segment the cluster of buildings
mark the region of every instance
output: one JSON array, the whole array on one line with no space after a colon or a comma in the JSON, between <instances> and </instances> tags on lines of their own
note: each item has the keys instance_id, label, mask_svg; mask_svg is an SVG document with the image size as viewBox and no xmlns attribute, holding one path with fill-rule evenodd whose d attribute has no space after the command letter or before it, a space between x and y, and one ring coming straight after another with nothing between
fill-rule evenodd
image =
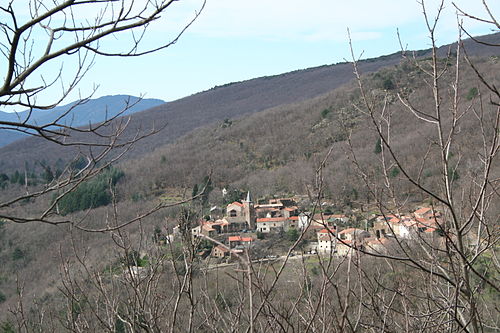
<instances>
[{"instance_id":1,"label":"cluster of buildings","mask_svg":"<svg viewBox=\"0 0 500 333\"><path fill-rule=\"evenodd\" d=\"M383 253L387 251L389 246L397 239L401 241L409 241L421 238L428 240L441 238L443 236L440 226L442 222L442 214L434 209L427 207L422 207L409 214L405 215L401 214L379 215L374 218L373 226L367 230L355 228L349 228L339 231L336 226L328 226L318 231L317 234L318 242L315 250L320 253L329 253L336 254L340 256L348 255L359 248L369 252Z\"/></svg>"},{"instance_id":2,"label":"cluster of buildings","mask_svg":"<svg viewBox=\"0 0 500 333\"><path fill-rule=\"evenodd\" d=\"M245 248L250 248L258 241L257 237L258 233L263 234L286 232L293 229L300 231L306 230L306 234L309 240L308 251L312 253L333 254L341 256L348 255L357 249L364 249L370 251L384 252L388 244L395 239L411 239L425 234L430 235L439 234L441 214L428 207L421 208L408 215L380 215L373 218L373 227L366 230L355 228L348 228L350 217L340 214L310 214L300 211L295 201L290 198L269 199L267 203L259 204L254 204L248 192L245 200L241 202L232 202L227 206L223 217L207 221L203 220L196 226L191 229L191 237L203 237L217 240L220 244L213 248L211 255L218 258L229 256L233 253L243 252Z\"/></svg>"}]
</instances>

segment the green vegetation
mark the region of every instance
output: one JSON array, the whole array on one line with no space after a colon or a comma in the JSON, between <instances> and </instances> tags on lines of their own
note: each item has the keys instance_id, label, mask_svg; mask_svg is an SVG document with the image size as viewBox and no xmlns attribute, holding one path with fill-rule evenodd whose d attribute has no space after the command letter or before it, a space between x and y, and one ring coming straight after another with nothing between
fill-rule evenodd
<instances>
[{"instance_id":1,"label":"green vegetation","mask_svg":"<svg viewBox=\"0 0 500 333\"><path fill-rule=\"evenodd\" d=\"M389 70L382 70L376 73L372 76L376 79L378 87L385 90L392 90L396 89L396 84L395 86L394 80L393 71Z\"/></svg>"},{"instance_id":2,"label":"green vegetation","mask_svg":"<svg viewBox=\"0 0 500 333\"><path fill-rule=\"evenodd\" d=\"M11 322L7 321L4 321L0 326L0 333L14 333L16 332L14 326Z\"/></svg>"},{"instance_id":3,"label":"green vegetation","mask_svg":"<svg viewBox=\"0 0 500 333\"><path fill-rule=\"evenodd\" d=\"M286 237L289 241L294 242L299 238L300 234L298 230L296 229L289 229L286 233Z\"/></svg>"},{"instance_id":4,"label":"green vegetation","mask_svg":"<svg viewBox=\"0 0 500 333\"><path fill-rule=\"evenodd\" d=\"M16 261L24 259L26 257L26 253L21 248L17 247L16 247L13 252L12 255L12 260Z\"/></svg>"},{"instance_id":5,"label":"green vegetation","mask_svg":"<svg viewBox=\"0 0 500 333\"><path fill-rule=\"evenodd\" d=\"M394 178L398 176L400 173L400 169L397 167L393 167L390 172L390 177Z\"/></svg>"},{"instance_id":6,"label":"green vegetation","mask_svg":"<svg viewBox=\"0 0 500 333\"><path fill-rule=\"evenodd\" d=\"M229 188L227 191L226 196L225 194L223 203L226 205L233 202L237 201L241 201L244 197L246 192L244 190L235 188Z\"/></svg>"},{"instance_id":7,"label":"green vegetation","mask_svg":"<svg viewBox=\"0 0 500 333\"><path fill-rule=\"evenodd\" d=\"M476 96L477 98L478 93L478 89L475 87L474 87L470 89L466 97L466 99L470 101L471 100L475 98Z\"/></svg>"},{"instance_id":8,"label":"green vegetation","mask_svg":"<svg viewBox=\"0 0 500 333\"><path fill-rule=\"evenodd\" d=\"M448 169L448 176L451 181L457 181L460 177L460 176L456 168L451 166L449 166Z\"/></svg>"},{"instance_id":9,"label":"green vegetation","mask_svg":"<svg viewBox=\"0 0 500 333\"><path fill-rule=\"evenodd\" d=\"M381 140L380 137L377 140L377 141L375 145L374 152L376 154L380 154L382 150Z\"/></svg>"},{"instance_id":10,"label":"green vegetation","mask_svg":"<svg viewBox=\"0 0 500 333\"><path fill-rule=\"evenodd\" d=\"M127 256L121 259L121 262L123 265L131 267L131 266L144 267L148 265L150 260L146 257L148 256L141 257L139 252L135 250L130 250L132 251L129 251Z\"/></svg>"},{"instance_id":11,"label":"green vegetation","mask_svg":"<svg viewBox=\"0 0 500 333\"><path fill-rule=\"evenodd\" d=\"M11 183L14 184L23 184L24 178L17 169L9 178Z\"/></svg>"},{"instance_id":12,"label":"green vegetation","mask_svg":"<svg viewBox=\"0 0 500 333\"><path fill-rule=\"evenodd\" d=\"M327 118L330 113L331 113L331 109L329 108L325 108L327 109L323 109L321 112L321 117L323 118Z\"/></svg>"},{"instance_id":13,"label":"green vegetation","mask_svg":"<svg viewBox=\"0 0 500 333\"><path fill-rule=\"evenodd\" d=\"M9 178L5 173L1 173L0 176L0 189L4 189L8 184Z\"/></svg>"},{"instance_id":14,"label":"green vegetation","mask_svg":"<svg viewBox=\"0 0 500 333\"><path fill-rule=\"evenodd\" d=\"M229 119L228 118L224 119L224 120L220 126L222 128L227 128L232 126L232 121Z\"/></svg>"},{"instance_id":15,"label":"green vegetation","mask_svg":"<svg viewBox=\"0 0 500 333\"><path fill-rule=\"evenodd\" d=\"M111 202L112 198L110 191L110 186L114 186L124 174L121 170L114 168L109 168L96 177L88 181L83 182L73 191L64 196L59 202L58 205L60 213L64 215L74 212L96 207L108 205Z\"/></svg>"}]
</instances>

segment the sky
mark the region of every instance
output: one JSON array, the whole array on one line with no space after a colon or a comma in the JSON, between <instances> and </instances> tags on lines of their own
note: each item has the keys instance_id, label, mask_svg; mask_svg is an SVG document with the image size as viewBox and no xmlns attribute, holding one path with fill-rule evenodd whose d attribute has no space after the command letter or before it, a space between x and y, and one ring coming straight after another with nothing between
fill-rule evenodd
<instances>
[{"instance_id":1,"label":"sky","mask_svg":"<svg viewBox=\"0 0 500 333\"><path fill-rule=\"evenodd\" d=\"M207 0L199 17L174 45L157 53L136 58L97 57L94 64L67 102L89 93L95 85L99 87L93 97L118 94L143 95L147 98L156 98L171 101L226 83L234 82L301 69L351 60L348 28L356 57L371 58L400 51L398 31L404 48L413 50L428 48L430 44L421 5L415 0L307 0ZM149 26L143 47L154 46L172 39L200 10L203 0L181 0L174 3L161 19ZM451 1L445 0L445 7L437 27L437 45L450 43L456 40L458 35L456 10ZM481 0L455 0L455 4L469 13L481 17L487 17ZM464 19L466 26L474 36L496 32L489 26ZM438 0L425 0L429 18L433 18L436 12ZM119 47L128 41L120 38L104 42L101 47ZM500 0L489 0L491 13L500 14ZM65 59L64 68L74 67L74 59ZM79 15L94 15L93 11L83 12ZM42 100L51 96L39 96Z\"/></svg>"}]
</instances>

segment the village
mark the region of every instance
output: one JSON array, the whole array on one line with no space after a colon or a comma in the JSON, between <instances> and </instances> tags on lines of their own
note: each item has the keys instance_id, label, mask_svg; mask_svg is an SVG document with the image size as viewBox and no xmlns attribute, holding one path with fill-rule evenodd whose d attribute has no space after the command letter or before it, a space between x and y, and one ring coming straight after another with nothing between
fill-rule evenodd
<instances>
[{"instance_id":1,"label":"village","mask_svg":"<svg viewBox=\"0 0 500 333\"><path fill-rule=\"evenodd\" d=\"M339 257L349 256L356 252L385 254L397 248L399 242L410 242L423 239L427 242L442 242L443 236L441 229L442 213L430 207L420 207L406 214L373 214L360 226L354 220L354 216L329 213L313 213L300 210L294 198L273 198L264 203L253 204L249 191L244 200L232 202L226 206L222 216L198 221L198 225L190 229L191 238L208 240L212 246L200 250L199 255L229 261L246 250L257 248L266 241L275 244L284 239L291 241L290 245L299 239L301 246L290 254L306 254L329 255ZM261 258L277 258L287 251L264 246L264 250L258 251ZM174 239L180 235L180 225L174 227L169 239Z\"/></svg>"}]
</instances>

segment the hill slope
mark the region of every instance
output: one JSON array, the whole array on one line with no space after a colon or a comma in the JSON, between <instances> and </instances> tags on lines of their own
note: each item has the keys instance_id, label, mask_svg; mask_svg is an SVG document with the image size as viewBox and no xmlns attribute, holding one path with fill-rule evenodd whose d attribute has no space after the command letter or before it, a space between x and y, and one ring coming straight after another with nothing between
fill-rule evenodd
<instances>
[{"instance_id":1,"label":"hill slope","mask_svg":"<svg viewBox=\"0 0 500 333\"><path fill-rule=\"evenodd\" d=\"M140 164L129 161L122 165L129 177L129 183L123 187L129 197L151 193L173 187L189 188L202 180L204 176L212 172L214 186L221 188L231 186L254 192L261 196L292 193L305 193L316 181L315 170L332 148L324 174L327 193L340 201L368 195L356 188L361 187L348 153L347 137L349 132L358 154L358 162L366 167L366 172L381 173L377 166L379 157L374 152L377 139L368 119L358 108L363 109L358 87L352 82L326 94L297 103L283 105L227 122L222 122L193 131L173 144L162 147L142 157ZM381 109L386 95L389 102L387 109L392 115L394 147L412 172L417 172L432 132L427 124L417 122L409 112L401 112L406 108L397 100L395 88L384 90L387 80L402 91L409 91L412 102L422 110L433 110L432 90L424 83L425 76L415 65L404 63L398 66L386 68L364 77L366 87L374 106ZM456 139L457 143L453 148L453 153L460 158L460 167L457 172L465 174L471 171L477 160L475 147L481 147L480 137L477 133L477 124L471 112L460 120L460 134ZM460 93L463 106L478 107L479 100L469 100L471 91L477 88L487 96L487 92L477 79L470 67L462 66ZM483 58L475 59L478 67L488 81L498 85L497 74L500 70L498 58ZM430 185L442 176L438 165L431 162L437 160L437 155L429 154L422 181ZM454 84L453 72L449 72L441 78L442 90L447 91ZM441 108L448 110L452 106L444 95ZM484 112L494 111L494 106L484 104ZM420 65L425 66L427 61L421 60ZM409 187L401 185L405 192Z\"/></svg>"},{"instance_id":2,"label":"hill slope","mask_svg":"<svg viewBox=\"0 0 500 333\"><path fill-rule=\"evenodd\" d=\"M135 114L132 118L126 138L130 139L139 131L168 126L160 134L149 137L136 144L134 150L127 154L126 159L132 159L154 150L201 126L258 112L276 106L298 102L329 92L354 79L352 65L347 62L335 65L325 66L296 71L276 76L258 78L242 82L229 84L206 91ZM55 160L59 158L69 160L74 154L74 149L64 149L46 142L40 141L35 138L31 138L27 141L22 141L0 149L0 159L3 163L2 167L5 171L23 167L26 161L39 160L43 158ZM372 72L384 67L394 65L400 62L401 56L399 53L359 62L360 70L365 73ZM468 40L464 43L470 55L494 55L500 52L497 48L481 45ZM500 43L500 33L483 37L488 43ZM417 56L424 57L429 55L430 50L418 51ZM446 54L450 46L443 46L438 50L441 55ZM14 161L10 158L15 153L17 157Z\"/></svg>"}]
</instances>

